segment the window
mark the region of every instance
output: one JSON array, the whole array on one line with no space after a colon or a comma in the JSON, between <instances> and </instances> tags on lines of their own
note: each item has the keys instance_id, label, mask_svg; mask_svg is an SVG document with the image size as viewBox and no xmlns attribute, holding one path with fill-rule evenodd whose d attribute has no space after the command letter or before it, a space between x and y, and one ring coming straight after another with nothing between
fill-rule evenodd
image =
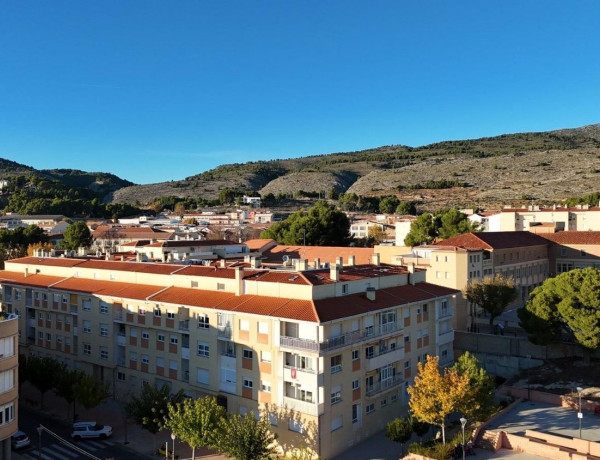
<instances>
[{"instance_id":1,"label":"window","mask_svg":"<svg viewBox=\"0 0 600 460\"><path fill-rule=\"evenodd\" d=\"M91 355L91 344L88 344L84 343L83 346L83 353L86 355Z\"/></svg>"},{"instance_id":2,"label":"window","mask_svg":"<svg viewBox=\"0 0 600 460\"><path fill-rule=\"evenodd\" d=\"M410 360L408 360L404 362L404 369L409 369L410 367Z\"/></svg>"},{"instance_id":3,"label":"window","mask_svg":"<svg viewBox=\"0 0 600 460\"><path fill-rule=\"evenodd\" d=\"M330 361L331 365L331 374L336 373L341 371L342 369L342 354L331 357Z\"/></svg>"},{"instance_id":4,"label":"window","mask_svg":"<svg viewBox=\"0 0 600 460\"><path fill-rule=\"evenodd\" d=\"M341 415L337 417L333 419L332 418L331 427L331 431L334 431L341 428L342 426L342 417Z\"/></svg>"},{"instance_id":5,"label":"window","mask_svg":"<svg viewBox=\"0 0 600 460\"><path fill-rule=\"evenodd\" d=\"M139 307L138 310L138 314L141 315L145 315L146 311L145 308L141 307Z\"/></svg>"},{"instance_id":6,"label":"window","mask_svg":"<svg viewBox=\"0 0 600 460\"><path fill-rule=\"evenodd\" d=\"M445 277L446 279L450 279L450 272L445 272Z\"/></svg>"},{"instance_id":7,"label":"window","mask_svg":"<svg viewBox=\"0 0 600 460\"><path fill-rule=\"evenodd\" d=\"M352 350L352 360L355 361L359 359L360 357L360 351L358 350Z\"/></svg>"},{"instance_id":8,"label":"window","mask_svg":"<svg viewBox=\"0 0 600 460\"><path fill-rule=\"evenodd\" d=\"M22 296L22 291L20 290L15 289L15 300L21 300Z\"/></svg>"},{"instance_id":9,"label":"window","mask_svg":"<svg viewBox=\"0 0 600 460\"><path fill-rule=\"evenodd\" d=\"M173 345L177 345L178 343L178 336L176 335L170 335L170 344Z\"/></svg>"},{"instance_id":10,"label":"window","mask_svg":"<svg viewBox=\"0 0 600 460\"><path fill-rule=\"evenodd\" d=\"M272 358L272 355L270 351L261 351L261 361L264 362L271 362Z\"/></svg>"},{"instance_id":11,"label":"window","mask_svg":"<svg viewBox=\"0 0 600 460\"><path fill-rule=\"evenodd\" d=\"M62 302L63 304L67 304L68 302L68 297L65 295L63 295L62 298Z\"/></svg>"},{"instance_id":12,"label":"window","mask_svg":"<svg viewBox=\"0 0 600 460\"><path fill-rule=\"evenodd\" d=\"M200 342L199 340L198 345L198 355L204 357L209 357L210 355L210 347L208 343L206 342Z\"/></svg>"},{"instance_id":13,"label":"window","mask_svg":"<svg viewBox=\"0 0 600 460\"><path fill-rule=\"evenodd\" d=\"M243 358L246 359L253 359L253 351L249 349L245 348L243 350Z\"/></svg>"},{"instance_id":14,"label":"window","mask_svg":"<svg viewBox=\"0 0 600 460\"><path fill-rule=\"evenodd\" d=\"M330 400L331 401L331 405L333 405L342 401L341 392L341 386L337 386L337 387L332 388Z\"/></svg>"},{"instance_id":15,"label":"window","mask_svg":"<svg viewBox=\"0 0 600 460\"><path fill-rule=\"evenodd\" d=\"M44 315L43 312L39 312L38 314L38 318L39 320L43 320L44 319Z\"/></svg>"},{"instance_id":16,"label":"window","mask_svg":"<svg viewBox=\"0 0 600 460\"><path fill-rule=\"evenodd\" d=\"M343 294L347 294L348 292L348 284L343 284L342 287L342 292Z\"/></svg>"},{"instance_id":17,"label":"window","mask_svg":"<svg viewBox=\"0 0 600 460\"><path fill-rule=\"evenodd\" d=\"M271 391L271 383L267 381L261 381L261 391L263 392L270 393Z\"/></svg>"},{"instance_id":18,"label":"window","mask_svg":"<svg viewBox=\"0 0 600 460\"><path fill-rule=\"evenodd\" d=\"M109 336L108 335L108 325L106 324L100 324L100 336L105 337Z\"/></svg>"},{"instance_id":19,"label":"window","mask_svg":"<svg viewBox=\"0 0 600 460\"><path fill-rule=\"evenodd\" d=\"M61 296L58 294L53 294L53 301L56 303L60 302L60 300Z\"/></svg>"},{"instance_id":20,"label":"window","mask_svg":"<svg viewBox=\"0 0 600 460\"><path fill-rule=\"evenodd\" d=\"M405 336L404 337L404 343L406 344L410 344L410 337L411 336L407 335Z\"/></svg>"},{"instance_id":21,"label":"window","mask_svg":"<svg viewBox=\"0 0 600 460\"><path fill-rule=\"evenodd\" d=\"M149 331L147 330L142 330L142 339L147 340L149 339Z\"/></svg>"},{"instance_id":22,"label":"window","mask_svg":"<svg viewBox=\"0 0 600 460\"><path fill-rule=\"evenodd\" d=\"M142 354L142 363L145 364L149 364L149 356L146 354Z\"/></svg>"},{"instance_id":23,"label":"window","mask_svg":"<svg viewBox=\"0 0 600 460\"><path fill-rule=\"evenodd\" d=\"M39 339L43 339L43 331L38 331L38 337Z\"/></svg>"},{"instance_id":24,"label":"window","mask_svg":"<svg viewBox=\"0 0 600 460\"><path fill-rule=\"evenodd\" d=\"M177 361L173 360L170 360L169 363L169 369L174 371L178 370L178 368Z\"/></svg>"},{"instance_id":25,"label":"window","mask_svg":"<svg viewBox=\"0 0 600 460\"><path fill-rule=\"evenodd\" d=\"M157 336L157 341L160 342L165 342L165 335L161 333L158 333Z\"/></svg>"},{"instance_id":26,"label":"window","mask_svg":"<svg viewBox=\"0 0 600 460\"><path fill-rule=\"evenodd\" d=\"M0 373L0 393L3 393L10 390L15 387L14 386L14 371L11 369Z\"/></svg>"},{"instance_id":27,"label":"window","mask_svg":"<svg viewBox=\"0 0 600 460\"><path fill-rule=\"evenodd\" d=\"M383 409L383 407L387 406L388 400L387 402L387 397L383 397L380 402L380 405Z\"/></svg>"},{"instance_id":28,"label":"window","mask_svg":"<svg viewBox=\"0 0 600 460\"><path fill-rule=\"evenodd\" d=\"M86 333L91 333L91 322L88 320L84 320L83 323L83 332Z\"/></svg>"},{"instance_id":29,"label":"window","mask_svg":"<svg viewBox=\"0 0 600 460\"><path fill-rule=\"evenodd\" d=\"M217 283L217 291L224 291L225 289L225 284L223 283Z\"/></svg>"},{"instance_id":30,"label":"window","mask_svg":"<svg viewBox=\"0 0 600 460\"><path fill-rule=\"evenodd\" d=\"M375 404L373 403L371 403L366 406L366 413L369 414L375 411Z\"/></svg>"},{"instance_id":31,"label":"window","mask_svg":"<svg viewBox=\"0 0 600 460\"><path fill-rule=\"evenodd\" d=\"M137 338L138 334L138 332L137 328L131 328L130 332L130 336L134 338Z\"/></svg>"},{"instance_id":32,"label":"window","mask_svg":"<svg viewBox=\"0 0 600 460\"><path fill-rule=\"evenodd\" d=\"M199 314L198 317L198 328L207 329L209 328L209 318L207 315L203 314Z\"/></svg>"},{"instance_id":33,"label":"window","mask_svg":"<svg viewBox=\"0 0 600 460\"><path fill-rule=\"evenodd\" d=\"M157 357L156 360L156 366L159 367L164 368L164 358L162 357Z\"/></svg>"},{"instance_id":34,"label":"window","mask_svg":"<svg viewBox=\"0 0 600 460\"><path fill-rule=\"evenodd\" d=\"M397 401L398 397L397 393L393 393L391 396L391 403L393 403Z\"/></svg>"},{"instance_id":35,"label":"window","mask_svg":"<svg viewBox=\"0 0 600 460\"><path fill-rule=\"evenodd\" d=\"M106 347L100 347L100 358L103 360L108 360L108 348Z\"/></svg>"},{"instance_id":36,"label":"window","mask_svg":"<svg viewBox=\"0 0 600 460\"><path fill-rule=\"evenodd\" d=\"M9 403L0 407L0 425L4 425L10 423L14 420L14 403Z\"/></svg>"},{"instance_id":37,"label":"window","mask_svg":"<svg viewBox=\"0 0 600 460\"><path fill-rule=\"evenodd\" d=\"M168 311L167 314L167 319L175 319L175 313L173 312Z\"/></svg>"},{"instance_id":38,"label":"window","mask_svg":"<svg viewBox=\"0 0 600 460\"><path fill-rule=\"evenodd\" d=\"M244 377L243 380L243 387L246 388L252 389L253 387L253 381L250 379L246 377Z\"/></svg>"},{"instance_id":39,"label":"window","mask_svg":"<svg viewBox=\"0 0 600 460\"><path fill-rule=\"evenodd\" d=\"M249 326L249 321L247 320L243 320L243 319L239 321L240 326L240 330L243 331L249 331L250 327Z\"/></svg>"},{"instance_id":40,"label":"window","mask_svg":"<svg viewBox=\"0 0 600 460\"><path fill-rule=\"evenodd\" d=\"M52 336L51 333L46 333L46 339L47 341L51 341L52 340Z\"/></svg>"},{"instance_id":41,"label":"window","mask_svg":"<svg viewBox=\"0 0 600 460\"><path fill-rule=\"evenodd\" d=\"M209 384L209 370L207 369L201 368L197 368L197 382L203 384Z\"/></svg>"},{"instance_id":42,"label":"window","mask_svg":"<svg viewBox=\"0 0 600 460\"><path fill-rule=\"evenodd\" d=\"M269 330L268 329L268 323L259 321L258 324L258 333L261 334L268 334Z\"/></svg>"},{"instance_id":43,"label":"window","mask_svg":"<svg viewBox=\"0 0 600 460\"><path fill-rule=\"evenodd\" d=\"M161 317L161 311L159 307L155 307L154 310L154 317Z\"/></svg>"},{"instance_id":44,"label":"window","mask_svg":"<svg viewBox=\"0 0 600 460\"><path fill-rule=\"evenodd\" d=\"M56 318L56 322L58 323L62 323L63 321L63 316L61 315L57 315Z\"/></svg>"},{"instance_id":45,"label":"window","mask_svg":"<svg viewBox=\"0 0 600 460\"><path fill-rule=\"evenodd\" d=\"M360 404L353 404L352 407L352 423L356 423L359 421L360 413Z\"/></svg>"},{"instance_id":46,"label":"window","mask_svg":"<svg viewBox=\"0 0 600 460\"><path fill-rule=\"evenodd\" d=\"M441 279L442 277L442 275L440 271L436 271L436 278Z\"/></svg>"},{"instance_id":47,"label":"window","mask_svg":"<svg viewBox=\"0 0 600 460\"><path fill-rule=\"evenodd\" d=\"M126 374L124 372L118 371L117 374L117 380L120 381L126 381Z\"/></svg>"},{"instance_id":48,"label":"window","mask_svg":"<svg viewBox=\"0 0 600 460\"><path fill-rule=\"evenodd\" d=\"M62 344L63 340L62 336L60 335L56 335L56 340L57 344Z\"/></svg>"},{"instance_id":49,"label":"window","mask_svg":"<svg viewBox=\"0 0 600 460\"><path fill-rule=\"evenodd\" d=\"M369 359L373 358L374 354L374 346L369 346L365 348L365 355L366 359Z\"/></svg>"},{"instance_id":50,"label":"window","mask_svg":"<svg viewBox=\"0 0 600 460\"><path fill-rule=\"evenodd\" d=\"M101 300L99 310L101 314L108 314L108 305L106 302L102 301Z\"/></svg>"},{"instance_id":51,"label":"window","mask_svg":"<svg viewBox=\"0 0 600 460\"><path fill-rule=\"evenodd\" d=\"M359 379L355 379L357 380L353 380L352 385L352 390L356 390L360 388L360 383Z\"/></svg>"},{"instance_id":52,"label":"window","mask_svg":"<svg viewBox=\"0 0 600 460\"><path fill-rule=\"evenodd\" d=\"M288 430L300 433L304 433L303 423L299 420L294 419L290 419L288 423Z\"/></svg>"},{"instance_id":53,"label":"window","mask_svg":"<svg viewBox=\"0 0 600 460\"><path fill-rule=\"evenodd\" d=\"M138 358L137 352L130 352L130 361L134 361L137 362Z\"/></svg>"}]
</instances>

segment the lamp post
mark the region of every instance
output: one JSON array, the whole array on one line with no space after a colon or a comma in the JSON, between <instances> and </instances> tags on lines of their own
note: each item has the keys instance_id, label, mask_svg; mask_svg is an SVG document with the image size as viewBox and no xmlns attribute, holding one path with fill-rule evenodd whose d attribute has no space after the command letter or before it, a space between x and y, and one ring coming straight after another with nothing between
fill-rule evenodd
<instances>
[{"instance_id":1,"label":"lamp post","mask_svg":"<svg viewBox=\"0 0 600 460\"><path fill-rule=\"evenodd\" d=\"M173 432L171 435L172 442L173 440L172 456L172 460L175 460L175 442L176 436Z\"/></svg>"},{"instance_id":2,"label":"lamp post","mask_svg":"<svg viewBox=\"0 0 600 460\"><path fill-rule=\"evenodd\" d=\"M583 390L583 388L581 387L577 387L578 397L579 401L578 406L578 410L579 430L579 436L581 440L582 438L582 417L583 419L582 407L581 394Z\"/></svg>"},{"instance_id":3,"label":"lamp post","mask_svg":"<svg viewBox=\"0 0 600 460\"><path fill-rule=\"evenodd\" d=\"M465 426L467 422L467 419L461 416L460 421L462 429L462 452L463 460L465 460Z\"/></svg>"},{"instance_id":4,"label":"lamp post","mask_svg":"<svg viewBox=\"0 0 600 460\"><path fill-rule=\"evenodd\" d=\"M41 460L42 456L42 436L43 428L40 424L40 426L36 428L36 429L38 433L38 460Z\"/></svg>"}]
</instances>

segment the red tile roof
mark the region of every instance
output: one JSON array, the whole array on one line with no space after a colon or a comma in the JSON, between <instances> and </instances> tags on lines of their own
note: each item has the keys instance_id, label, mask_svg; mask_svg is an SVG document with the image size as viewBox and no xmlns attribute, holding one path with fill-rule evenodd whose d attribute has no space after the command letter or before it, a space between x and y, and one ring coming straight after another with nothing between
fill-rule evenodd
<instances>
[{"instance_id":1,"label":"red tile roof","mask_svg":"<svg viewBox=\"0 0 600 460\"><path fill-rule=\"evenodd\" d=\"M5 262L8 264L26 264L47 266L70 267L79 265L88 259L61 258L63 257L42 258L30 256L32 257L25 257L17 259L12 259Z\"/></svg>"},{"instance_id":2,"label":"red tile roof","mask_svg":"<svg viewBox=\"0 0 600 460\"><path fill-rule=\"evenodd\" d=\"M117 226L101 225L92 232L92 236L94 239L111 237L115 239L131 238L138 239L168 239L171 235L170 233L150 227L128 226Z\"/></svg>"},{"instance_id":3,"label":"red tile roof","mask_svg":"<svg viewBox=\"0 0 600 460\"><path fill-rule=\"evenodd\" d=\"M16 272L0 271L0 282L10 282L16 284L27 286L34 286L42 288L46 288L64 279L64 277L53 276L40 274L29 274L25 276L24 272Z\"/></svg>"},{"instance_id":4,"label":"red tile roof","mask_svg":"<svg viewBox=\"0 0 600 460\"><path fill-rule=\"evenodd\" d=\"M134 283L124 283L120 282L79 278L69 278L54 285L53 289L86 293L103 296L108 296L120 298L143 300L164 288L162 286L146 285Z\"/></svg>"},{"instance_id":5,"label":"red tile roof","mask_svg":"<svg viewBox=\"0 0 600 460\"><path fill-rule=\"evenodd\" d=\"M367 264L372 260L374 251L372 248L337 247L315 246L300 246L278 245L262 253L266 262L276 262L281 263L284 256L288 256L291 259L308 259L311 263L318 257L321 263L335 263L337 257L343 257L344 264L348 264L349 256L355 256L355 264Z\"/></svg>"},{"instance_id":6,"label":"red tile roof","mask_svg":"<svg viewBox=\"0 0 600 460\"><path fill-rule=\"evenodd\" d=\"M600 231L562 231L557 233L540 234L540 236L554 243L559 244L590 245L596 245L600 244Z\"/></svg>"},{"instance_id":7,"label":"red tile roof","mask_svg":"<svg viewBox=\"0 0 600 460\"><path fill-rule=\"evenodd\" d=\"M253 239L245 241L245 243L250 250L251 251L260 251L266 247L271 245L275 245L277 244L275 240L271 239Z\"/></svg>"},{"instance_id":8,"label":"red tile roof","mask_svg":"<svg viewBox=\"0 0 600 460\"><path fill-rule=\"evenodd\" d=\"M526 231L507 231L503 232L486 232L462 234L451 238L434 243L435 246L455 246L470 249L504 249L531 246L548 245L547 241L539 235Z\"/></svg>"}]
</instances>

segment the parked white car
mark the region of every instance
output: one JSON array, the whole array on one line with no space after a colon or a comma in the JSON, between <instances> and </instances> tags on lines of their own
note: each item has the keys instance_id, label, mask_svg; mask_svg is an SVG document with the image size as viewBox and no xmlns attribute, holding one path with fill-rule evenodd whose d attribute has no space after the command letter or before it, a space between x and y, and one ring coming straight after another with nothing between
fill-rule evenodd
<instances>
[{"instance_id":1,"label":"parked white car","mask_svg":"<svg viewBox=\"0 0 600 460\"><path fill-rule=\"evenodd\" d=\"M79 440L89 438L93 438L106 439L112 435L112 427L105 425L98 424L92 420L87 422L78 422L73 424L73 432L71 433L71 437L76 440Z\"/></svg>"},{"instance_id":2,"label":"parked white car","mask_svg":"<svg viewBox=\"0 0 600 460\"><path fill-rule=\"evenodd\" d=\"M19 430L12 435L11 440L11 444L13 449L20 449L26 447L30 445L30 440L26 433L23 433L25 432Z\"/></svg>"}]
</instances>

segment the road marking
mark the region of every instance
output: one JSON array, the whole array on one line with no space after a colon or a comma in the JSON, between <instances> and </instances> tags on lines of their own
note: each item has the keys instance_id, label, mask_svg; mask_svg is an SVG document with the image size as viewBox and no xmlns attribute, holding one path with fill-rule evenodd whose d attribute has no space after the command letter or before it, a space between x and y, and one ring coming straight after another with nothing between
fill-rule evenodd
<instances>
[{"instance_id":1,"label":"road marking","mask_svg":"<svg viewBox=\"0 0 600 460\"><path fill-rule=\"evenodd\" d=\"M56 444L53 444L51 447L64 453L65 454L74 458L79 457L80 454L77 453L70 449L60 446Z\"/></svg>"}]
</instances>

